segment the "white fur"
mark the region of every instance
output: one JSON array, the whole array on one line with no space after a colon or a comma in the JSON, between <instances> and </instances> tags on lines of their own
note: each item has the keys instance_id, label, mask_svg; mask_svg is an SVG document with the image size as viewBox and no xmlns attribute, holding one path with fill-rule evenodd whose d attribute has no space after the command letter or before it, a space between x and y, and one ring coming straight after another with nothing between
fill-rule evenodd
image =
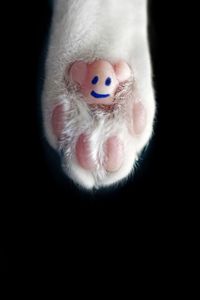
<instances>
[{"instance_id":1,"label":"white fur","mask_svg":"<svg viewBox=\"0 0 200 300\"><path fill-rule=\"evenodd\" d=\"M55 150L64 150L63 159L63 167L66 173L77 183L86 188L106 186L115 183L124 178L131 172L138 155L149 140L152 134L155 105L151 76L151 67L147 36L147 0L54 0L54 11L48 55L46 63L46 76L42 100L45 133L50 144ZM147 111L147 126L142 135L131 135L128 129L126 119L121 111L117 112L115 118L110 121L106 114L100 113L92 114L78 92L66 84L64 77L65 70L73 61L82 60L89 62L97 59L103 59L114 63L121 59L125 60L132 68L134 81L137 87L137 92ZM90 172L79 167L74 153L76 140L82 132L90 133L91 153L94 159L99 158L101 163L103 156L103 144L109 136L117 135L124 141L125 157L124 163L118 172L112 173L105 172L100 163L97 172ZM66 123L62 139L59 144L52 131L51 118L54 107L63 102L66 112L70 112L70 117ZM66 135L68 140L65 140Z\"/></svg>"}]
</instances>

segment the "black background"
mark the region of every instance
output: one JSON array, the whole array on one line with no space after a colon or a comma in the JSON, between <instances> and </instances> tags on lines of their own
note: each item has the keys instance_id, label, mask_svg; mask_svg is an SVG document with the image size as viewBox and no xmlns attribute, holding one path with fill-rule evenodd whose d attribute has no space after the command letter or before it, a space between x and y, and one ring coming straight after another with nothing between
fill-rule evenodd
<instances>
[{"instance_id":1,"label":"black background","mask_svg":"<svg viewBox=\"0 0 200 300\"><path fill-rule=\"evenodd\" d=\"M144 233L159 231L163 232L173 224L178 224L180 218L185 217L185 212L192 197L193 188L189 188L189 180L193 179L193 174L189 169L189 145L192 141L187 122L189 120L190 108L188 104L185 75L187 62L184 58L182 39L186 32L182 7L176 7L169 1L152 1L150 3L150 37L157 107L157 116L155 124L155 134L148 149L141 158L140 165L135 174L127 183L116 188L106 189L99 191L87 192L79 189L65 177L59 167L59 160L57 156L45 141L42 130L40 104L40 96L44 77L43 70L52 11L48 1L22 1L12 6L12 13L9 8L2 9L1 13L5 20L2 26L5 30L4 42L2 48L5 52L2 57L2 71L4 82L2 86L2 103L6 106L2 110L2 148L6 153L2 156L3 176L3 189L2 206L1 213L4 226L4 253L7 252L8 237L7 231L11 226L13 236L24 233L23 240L30 238L44 245L46 239L68 234L73 235L76 229L79 234L94 230L95 234L101 230L109 231L110 236L126 227L126 231L137 231L145 228ZM14 219L15 226L11 225Z\"/></svg>"}]
</instances>

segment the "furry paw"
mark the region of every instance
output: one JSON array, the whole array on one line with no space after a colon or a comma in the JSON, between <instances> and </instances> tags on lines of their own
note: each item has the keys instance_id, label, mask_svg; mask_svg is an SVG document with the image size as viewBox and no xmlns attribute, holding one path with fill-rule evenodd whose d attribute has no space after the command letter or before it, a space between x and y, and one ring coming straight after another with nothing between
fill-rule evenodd
<instances>
[{"instance_id":1,"label":"furry paw","mask_svg":"<svg viewBox=\"0 0 200 300\"><path fill-rule=\"evenodd\" d=\"M126 0L123 9L129 17L122 24L120 20L113 17L113 13L120 13L121 5L116 3L116 7L111 9L111 1L107 1L107 11L113 21L106 24L101 20L100 15L95 19L99 29L96 34L89 31L93 17L87 19L87 6L91 14L94 8L99 9L100 2L87 0L78 7L79 15L72 2L70 12L73 16L69 15L69 7L62 3L65 14L61 17L58 12L62 2L58 3L52 28L52 36L47 64L47 74L43 96L43 105L44 125L47 138L52 147L60 153L63 169L75 182L88 189L111 185L116 183L125 178L133 171L135 163L141 151L148 142L152 134L155 109L155 104L151 79L151 70L146 31L145 6L138 5L139 2ZM134 9L141 12L141 27L136 33L132 28L137 19L135 15ZM87 34L87 40L85 40L81 28L77 28L78 23L77 14L86 21L84 30ZM111 31L114 48L109 47L109 40ZM105 32L104 39L100 44L101 36L102 32ZM76 44L77 35L79 37Z\"/></svg>"}]
</instances>

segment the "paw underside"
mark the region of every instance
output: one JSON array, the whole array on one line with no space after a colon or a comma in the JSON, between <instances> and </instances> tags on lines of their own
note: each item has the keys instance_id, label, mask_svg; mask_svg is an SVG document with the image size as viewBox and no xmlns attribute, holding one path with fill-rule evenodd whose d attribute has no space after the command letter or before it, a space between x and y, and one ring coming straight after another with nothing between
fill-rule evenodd
<instances>
[{"instance_id":1,"label":"paw underside","mask_svg":"<svg viewBox=\"0 0 200 300\"><path fill-rule=\"evenodd\" d=\"M81 70L85 62L73 62L66 70L64 76L64 81L66 89L63 95L58 97L59 101L53 106L50 116L50 124L51 130L56 142L56 148L60 154L62 162L63 169L74 181L83 187L88 188L107 186L114 184L125 178L132 173L134 165L140 152L145 145L150 135L148 132L148 112L138 93L136 83L131 68L123 62L125 69L124 74L115 75L115 68L105 69L112 64L101 60L89 63L85 66L87 70ZM96 95L107 95L103 97L96 97ZM123 68L117 71L123 73ZM96 67L93 69L94 63ZM94 89L96 94L93 94Z\"/></svg>"},{"instance_id":2,"label":"paw underside","mask_svg":"<svg viewBox=\"0 0 200 300\"><path fill-rule=\"evenodd\" d=\"M149 61L145 61L141 76L134 65L126 59L119 58L111 59L100 56L93 59L61 59L58 52L53 49L58 49L56 41L54 47L51 47L49 57L47 61L47 75L43 95L43 105L44 127L47 138L51 146L59 152L64 172L77 184L84 188L90 189L113 185L125 179L133 172L135 164L142 150L148 143L152 134L155 106L149 68ZM137 65L142 67L142 62ZM149 50L144 46L146 52Z\"/></svg>"}]
</instances>

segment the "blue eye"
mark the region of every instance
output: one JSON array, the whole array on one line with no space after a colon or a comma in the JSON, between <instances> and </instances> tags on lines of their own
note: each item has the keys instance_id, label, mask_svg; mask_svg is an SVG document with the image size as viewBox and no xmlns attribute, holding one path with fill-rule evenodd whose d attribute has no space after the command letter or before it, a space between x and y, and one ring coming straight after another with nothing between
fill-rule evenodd
<instances>
[{"instance_id":1,"label":"blue eye","mask_svg":"<svg viewBox=\"0 0 200 300\"><path fill-rule=\"evenodd\" d=\"M95 76L92 81L92 84L96 84L97 83L99 79L98 76Z\"/></svg>"},{"instance_id":2,"label":"blue eye","mask_svg":"<svg viewBox=\"0 0 200 300\"><path fill-rule=\"evenodd\" d=\"M105 85L109 86L111 83L111 79L112 78L108 77L105 82Z\"/></svg>"}]
</instances>

